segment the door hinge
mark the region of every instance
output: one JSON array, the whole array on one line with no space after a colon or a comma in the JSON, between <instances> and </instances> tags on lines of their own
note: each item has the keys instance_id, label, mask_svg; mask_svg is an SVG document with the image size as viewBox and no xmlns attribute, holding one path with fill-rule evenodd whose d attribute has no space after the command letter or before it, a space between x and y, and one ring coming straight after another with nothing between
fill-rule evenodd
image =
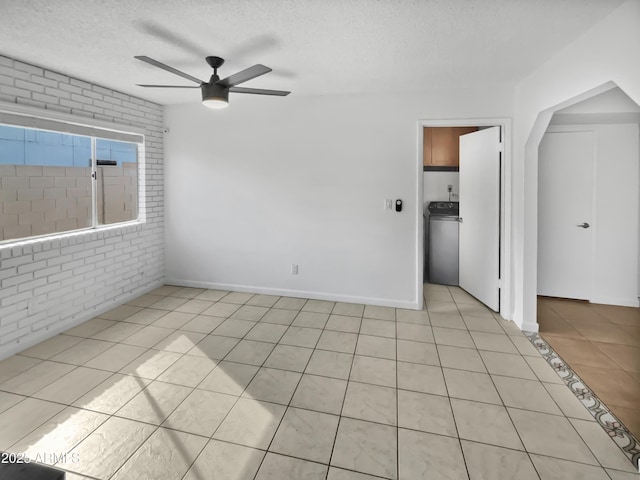
<instances>
[{"instance_id":1,"label":"door hinge","mask_svg":"<svg viewBox=\"0 0 640 480\"><path fill-rule=\"evenodd\" d=\"M498 152L504 152L504 144L503 142L499 142L498 145Z\"/></svg>"},{"instance_id":2,"label":"door hinge","mask_svg":"<svg viewBox=\"0 0 640 480\"><path fill-rule=\"evenodd\" d=\"M97 177L97 171L96 173L95 171L91 173L91 178L96 179Z\"/></svg>"}]
</instances>

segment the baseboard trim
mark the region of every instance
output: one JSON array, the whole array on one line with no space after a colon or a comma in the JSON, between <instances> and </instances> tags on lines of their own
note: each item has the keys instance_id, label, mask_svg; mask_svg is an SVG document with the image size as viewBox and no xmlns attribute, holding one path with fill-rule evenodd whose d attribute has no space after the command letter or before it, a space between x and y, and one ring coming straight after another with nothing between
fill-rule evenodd
<instances>
[{"instance_id":1,"label":"baseboard trim","mask_svg":"<svg viewBox=\"0 0 640 480\"><path fill-rule=\"evenodd\" d=\"M539 326L537 322L525 322L520 326L519 326L522 331L527 332L538 332L539 330Z\"/></svg>"},{"instance_id":2,"label":"baseboard trim","mask_svg":"<svg viewBox=\"0 0 640 480\"><path fill-rule=\"evenodd\" d=\"M187 287L212 289L262 294L314 299L319 300L336 301L348 303L354 303L417 310L421 309L416 301L405 301L381 298L365 297L324 292L284 289L242 285L221 283L197 281L174 278L169 278L165 279L165 284Z\"/></svg>"},{"instance_id":3,"label":"baseboard trim","mask_svg":"<svg viewBox=\"0 0 640 480\"><path fill-rule=\"evenodd\" d=\"M640 298L606 298L591 298L590 303L594 304L598 304L616 306L633 307L638 308L640 305Z\"/></svg>"},{"instance_id":4,"label":"baseboard trim","mask_svg":"<svg viewBox=\"0 0 640 480\"><path fill-rule=\"evenodd\" d=\"M19 343L15 343L9 344L0 348L0 360L2 360L27 349L91 319L102 314L127 302L156 289L165 284L161 281L152 283L152 285L128 294L106 305L88 311L79 317L74 322L69 324L65 323L54 327L39 334L33 335L26 340Z\"/></svg>"}]
</instances>

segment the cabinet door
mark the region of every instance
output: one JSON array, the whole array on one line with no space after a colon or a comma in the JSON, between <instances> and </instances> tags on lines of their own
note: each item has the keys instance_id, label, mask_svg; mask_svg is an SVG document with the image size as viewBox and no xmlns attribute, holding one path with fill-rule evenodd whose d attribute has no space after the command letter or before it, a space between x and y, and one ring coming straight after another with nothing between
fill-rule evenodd
<instances>
[{"instance_id":1,"label":"cabinet door","mask_svg":"<svg viewBox=\"0 0 640 480\"><path fill-rule=\"evenodd\" d=\"M451 167L455 168L459 167L459 136L476 131L479 127L425 127L423 130L423 164L427 167Z\"/></svg>"},{"instance_id":2,"label":"cabinet door","mask_svg":"<svg viewBox=\"0 0 640 480\"><path fill-rule=\"evenodd\" d=\"M426 127L423 130L423 166L432 166L432 154L431 156L432 148L432 128Z\"/></svg>"},{"instance_id":3,"label":"cabinet door","mask_svg":"<svg viewBox=\"0 0 640 480\"><path fill-rule=\"evenodd\" d=\"M455 127L456 137L456 143L458 146L458 151L459 149L459 136L478 131L480 129L477 127Z\"/></svg>"},{"instance_id":4,"label":"cabinet door","mask_svg":"<svg viewBox=\"0 0 640 480\"><path fill-rule=\"evenodd\" d=\"M458 149L457 145L458 137L455 135L453 127L438 127L432 129L432 165L437 166L444 166L451 167L458 166Z\"/></svg>"}]
</instances>

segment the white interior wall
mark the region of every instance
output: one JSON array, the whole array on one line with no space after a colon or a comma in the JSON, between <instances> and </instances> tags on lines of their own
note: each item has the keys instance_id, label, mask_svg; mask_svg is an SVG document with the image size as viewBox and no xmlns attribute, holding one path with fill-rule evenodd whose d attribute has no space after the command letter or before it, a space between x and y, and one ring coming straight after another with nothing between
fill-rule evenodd
<instances>
[{"instance_id":1,"label":"white interior wall","mask_svg":"<svg viewBox=\"0 0 640 480\"><path fill-rule=\"evenodd\" d=\"M514 294L512 300L514 321L525 330L536 330L537 248L537 155L538 146L554 110L580 101L586 92L602 93L595 90L601 87L607 89L618 85L635 103L640 103L640 64L637 60L640 49L640 2L629 0L523 80L516 85L514 125L514 140L511 201L513 209L513 246L511 262Z\"/></svg>"},{"instance_id":2,"label":"white interior wall","mask_svg":"<svg viewBox=\"0 0 640 480\"><path fill-rule=\"evenodd\" d=\"M165 136L166 236L166 269L168 281L174 283L414 308L420 304L416 287L419 264L417 215L422 213L422 198L418 196L417 159L419 148L418 119L504 117L512 115L512 89L509 85L469 90L434 91L421 94L388 94L381 103L379 95L356 95L296 98L295 93L285 98L234 96L228 109L213 112L199 105L168 106L164 115L170 132ZM384 199L403 199L403 213L384 211ZM299 264L299 276L290 274L293 263Z\"/></svg>"},{"instance_id":3,"label":"white interior wall","mask_svg":"<svg viewBox=\"0 0 640 480\"><path fill-rule=\"evenodd\" d=\"M597 303L638 307L638 249L639 207L640 189L638 181L640 171L639 124L612 124L606 125L555 126L549 130L556 132L579 131L592 131L594 136L595 182L593 194L593 215L590 221L594 230L593 258L585 258L584 261L593 262L593 275L590 302ZM539 182L538 196L553 196L547 183ZM539 284L542 290L549 291L544 286Z\"/></svg>"},{"instance_id":4,"label":"white interior wall","mask_svg":"<svg viewBox=\"0 0 640 480\"><path fill-rule=\"evenodd\" d=\"M424 186L424 202L427 204L432 201L447 201L449 198L449 193L447 189L448 185L452 185L452 192L451 201L459 201L459 172L453 172L445 171L441 172L435 171L425 171L423 176Z\"/></svg>"},{"instance_id":5,"label":"white interior wall","mask_svg":"<svg viewBox=\"0 0 640 480\"><path fill-rule=\"evenodd\" d=\"M637 124L631 125L603 125L594 127L596 135L596 200L595 217L597 222L594 291L592 302L597 303L632 306L638 307L638 244L640 185L638 181L640 169L639 129Z\"/></svg>"}]
</instances>

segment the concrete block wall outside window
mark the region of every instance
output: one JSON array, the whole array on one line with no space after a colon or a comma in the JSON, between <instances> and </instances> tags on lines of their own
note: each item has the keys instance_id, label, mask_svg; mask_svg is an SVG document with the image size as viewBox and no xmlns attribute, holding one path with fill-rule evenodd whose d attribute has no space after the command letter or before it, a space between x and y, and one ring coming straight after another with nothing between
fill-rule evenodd
<instances>
[{"instance_id":1,"label":"concrete block wall outside window","mask_svg":"<svg viewBox=\"0 0 640 480\"><path fill-rule=\"evenodd\" d=\"M4 165L0 164L0 241L64 232L93 226L92 215L91 167L77 167ZM137 217L138 166L136 162L124 162L119 166L98 166L96 183L97 225L104 225L133 220Z\"/></svg>"},{"instance_id":2,"label":"concrete block wall outside window","mask_svg":"<svg viewBox=\"0 0 640 480\"><path fill-rule=\"evenodd\" d=\"M0 56L0 101L71 114L75 116L143 128L145 137L144 167L131 169L131 162L119 161L116 166L104 167L102 174L105 195L121 195L122 212L104 212L98 223L118 222L131 213L124 201L141 185L139 221L90 230L0 244L0 359L17 352L86 320L162 283L164 276L163 213L163 110L159 105L14 59ZM0 165L1 178L24 176L38 188L46 188L50 183L64 185L58 193L71 197L58 204L67 207L63 221L76 226L86 221L82 215L88 201L82 193L86 187L77 170L85 170L79 166L55 166L31 165L25 160L24 164ZM29 203L30 213L44 214L49 205L44 198L25 199ZM98 155L111 155L112 144L104 143ZM139 180L130 181L135 170ZM0 195L6 195L6 188L1 188ZM37 221L42 215L32 215Z\"/></svg>"},{"instance_id":3,"label":"concrete block wall outside window","mask_svg":"<svg viewBox=\"0 0 640 480\"><path fill-rule=\"evenodd\" d=\"M91 183L92 165L92 137L67 134L0 124L0 241L68 231L137 219L138 209L138 146L134 143L96 138L96 196L94 200ZM97 208L94 220L94 201Z\"/></svg>"}]
</instances>

